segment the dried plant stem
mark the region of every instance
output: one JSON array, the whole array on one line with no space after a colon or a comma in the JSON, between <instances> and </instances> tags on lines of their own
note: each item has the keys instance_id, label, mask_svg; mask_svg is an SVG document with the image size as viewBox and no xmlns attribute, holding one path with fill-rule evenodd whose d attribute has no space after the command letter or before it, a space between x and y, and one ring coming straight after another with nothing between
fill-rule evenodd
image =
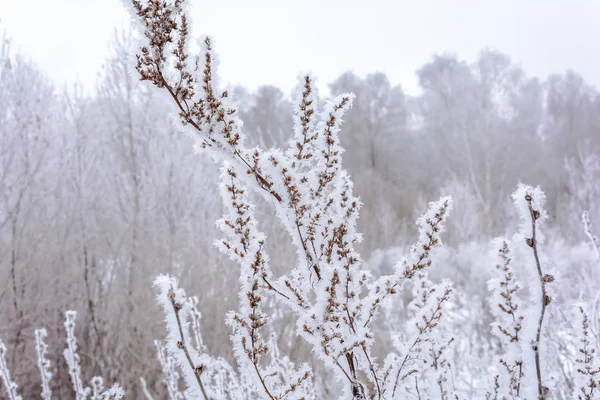
<instances>
[{"instance_id":1,"label":"dried plant stem","mask_svg":"<svg viewBox=\"0 0 600 400\"><path fill-rule=\"evenodd\" d=\"M194 372L194 374L202 393L205 400L209 400L200 376L204 369L200 366L195 366L193 361L191 357L184 338L183 330L182 325L180 320L179 311L181 306L175 302L175 297L172 291L169 297L174 310L179 331L180 335L180 340L177 344L178 348L183 351L190 366Z\"/></svg>"},{"instance_id":2,"label":"dried plant stem","mask_svg":"<svg viewBox=\"0 0 600 400\"><path fill-rule=\"evenodd\" d=\"M379 398L381 398L382 394L381 388L380 386L379 379L376 373L375 368L364 343L360 345L362 346L361 347L369 365L369 368L373 377L374 382L375 381L378 397Z\"/></svg>"},{"instance_id":3,"label":"dried plant stem","mask_svg":"<svg viewBox=\"0 0 600 400\"><path fill-rule=\"evenodd\" d=\"M256 335L254 326L252 327L250 333L252 344L252 355L251 360L257 375L264 389L266 394L268 395L270 399L275 400L275 399L267 387L258 365L257 351L256 348L255 337ZM256 307L253 307L252 316L252 321L256 321Z\"/></svg>"},{"instance_id":4,"label":"dried plant stem","mask_svg":"<svg viewBox=\"0 0 600 400\"><path fill-rule=\"evenodd\" d=\"M253 365L261 383L266 393L269 397L270 399L275 400L275 399L267 387L258 367L257 362L253 362Z\"/></svg>"},{"instance_id":5,"label":"dried plant stem","mask_svg":"<svg viewBox=\"0 0 600 400\"><path fill-rule=\"evenodd\" d=\"M546 291L546 284L542 270L538 252L536 236L536 221L539 215L538 211L533 209L532 204L532 200L530 196L526 196L531 217L532 229L532 237L530 242L527 242L533 250L535 260L541 288L541 311L538 322L536 333L536 337L533 349L534 349L536 368L538 391L538 398L541 399L545 398L544 387L542 381L540 358L540 342L542 329L546 308L549 302L549 298Z\"/></svg>"}]
</instances>

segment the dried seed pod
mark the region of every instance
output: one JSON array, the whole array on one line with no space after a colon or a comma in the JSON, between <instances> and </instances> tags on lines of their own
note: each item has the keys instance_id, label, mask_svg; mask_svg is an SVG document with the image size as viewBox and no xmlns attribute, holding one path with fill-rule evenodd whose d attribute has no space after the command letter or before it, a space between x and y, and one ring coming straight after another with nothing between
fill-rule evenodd
<instances>
[{"instance_id":1,"label":"dried seed pod","mask_svg":"<svg viewBox=\"0 0 600 400\"><path fill-rule=\"evenodd\" d=\"M543 277L543 282L548 283L553 282L555 279L553 275L545 274Z\"/></svg>"}]
</instances>

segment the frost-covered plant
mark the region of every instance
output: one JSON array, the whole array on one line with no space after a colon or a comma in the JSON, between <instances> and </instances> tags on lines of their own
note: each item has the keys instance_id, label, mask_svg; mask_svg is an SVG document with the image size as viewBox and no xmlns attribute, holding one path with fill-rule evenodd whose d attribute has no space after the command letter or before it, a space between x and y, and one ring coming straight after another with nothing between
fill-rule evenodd
<instances>
[{"instance_id":1,"label":"frost-covered plant","mask_svg":"<svg viewBox=\"0 0 600 400\"><path fill-rule=\"evenodd\" d=\"M224 360L210 356L203 345L200 330L200 316L196 309L197 299L193 297L186 297L184 290L178 286L177 279L162 274L155 281L155 286L160 290L157 297L159 303L163 308L167 330L167 337L164 345L157 341L155 342L168 394L170 400L205 398L249 399L256 396L255 389ZM179 389L181 376L187 389L182 393Z\"/></svg>"},{"instance_id":2,"label":"frost-covered plant","mask_svg":"<svg viewBox=\"0 0 600 400\"><path fill-rule=\"evenodd\" d=\"M524 320L522 303L518 296L521 289L516 280L511 263L509 243L505 240L501 240L498 252L498 261L495 272L497 277L490 280L489 285L493 292L492 297L493 305L498 305L491 310L496 319L492 326L492 333L500 339L503 345L504 354L499 361L501 365L500 373L495 380L494 396L519 398L520 392L521 380L523 376L523 361L521 351L521 332Z\"/></svg>"},{"instance_id":3,"label":"frost-covered plant","mask_svg":"<svg viewBox=\"0 0 600 400\"><path fill-rule=\"evenodd\" d=\"M206 362L195 348L191 345L190 328L191 306L183 290L179 288L176 279L161 275L156 279L154 284L159 288L158 301L163 308L165 315L165 321L167 328L167 335L165 347L181 370L188 389L186 395L198 397L202 394L204 398L208 398L207 392L201 376L205 368ZM176 378L165 373L169 388L175 399L177 391L175 383ZM162 355L159 347L159 361ZM165 364L172 361L165 359ZM163 364L163 370L167 368Z\"/></svg>"},{"instance_id":4,"label":"frost-covered plant","mask_svg":"<svg viewBox=\"0 0 600 400\"><path fill-rule=\"evenodd\" d=\"M67 346L63 352L70 374L76 400L85 400L89 398L92 400L117 400L123 398L125 393L118 384L114 384L111 388L104 390L104 381L102 377L96 376L91 379L91 387L84 386L84 382L81 376L80 358L77 351L78 347L75 332L75 323L77 315L76 311L70 310L65 312L65 319L64 326L66 331L67 341Z\"/></svg>"},{"instance_id":5,"label":"frost-covered plant","mask_svg":"<svg viewBox=\"0 0 600 400\"><path fill-rule=\"evenodd\" d=\"M444 338L437 328L443 316L445 304L449 301L452 290L452 283L445 281L436 285L429 280L425 271L420 271L416 276L413 283L413 292L414 300L408 305L409 318L406 331L402 336L398 335L393 336L392 340L396 353L389 354L386 360L384 393L391 393L391 398L405 398L413 396L438 397L444 399L453 398L453 389L449 378L451 366L445 355L445 351L454 338Z\"/></svg>"},{"instance_id":6,"label":"frost-covered plant","mask_svg":"<svg viewBox=\"0 0 600 400\"><path fill-rule=\"evenodd\" d=\"M104 388L104 381L102 377L96 376L91 379L91 387L85 387L81 375L80 359L77 350L77 341L75 335L75 322L77 315L76 311L69 310L65 312L65 320L64 325L68 342L63 354L67 364L76 400L117 400L122 399L125 395L124 390L117 384L106 390ZM35 348L37 356L37 363L41 378L41 385L42 389L41 396L42 400L50 400L52 397L52 392L50 388L50 382L53 376L50 370L50 362L47 358L47 346L44 340L47 336L47 332L44 328L35 330ZM9 400L23 400L17 391L17 385L11 380L9 370L5 357L7 349L1 339L0 342L0 374Z\"/></svg>"},{"instance_id":7,"label":"frost-covered plant","mask_svg":"<svg viewBox=\"0 0 600 400\"><path fill-rule=\"evenodd\" d=\"M167 388L167 393L170 400L183 400L184 398L183 394L179 390L179 374L176 368L174 359L162 345L160 341L156 340L155 343L157 350L158 359L162 370L165 384Z\"/></svg>"},{"instance_id":8,"label":"frost-covered plant","mask_svg":"<svg viewBox=\"0 0 600 400\"><path fill-rule=\"evenodd\" d=\"M79 362L79 356L77 352L77 342L74 331L75 327L75 322L77 314L76 311L69 310L65 314L65 320L64 325L67 335L67 347L63 353L68 366L68 369L73 387L76 396L76 400L82 400L87 398L90 392L90 388L84 386L84 384L81 378L81 370Z\"/></svg>"},{"instance_id":9,"label":"frost-covered plant","mask_svg":"<svg viewBox=\"0 0 600 400\"><path fill-rule=\"evenodd\" d=\"M260 390L262 396L273 399L306 397L303 387L311 380L312 372L307 365L291 368L296 372L286 379L276 379L269 367L275 354L269 343L269 317L264 307L265 298L272 295L292 311L296 318L297 334L312 346L313 351L338 380L345 382L343 398L390 398L394 394L387 392L389 368L399 369L405 353L383 368L371 353L374 341L373 325L381 305L388 297L401 291L405 283L431 265L431 251L442 242L439 238L452 203L448 197L430 204L429 211L419 219L419 240L407 258L398 264L394 274L372 280L354 246L362 240L355 228L361 203L353 194L353 183L342 165L339 131L344 114L352 106L353 94L343 94L328 102L319 110L312 76L302 76L294 106L294 127L292 140L287 150L247 147L241 123L228 91L219 89L216 74L217 59L208 36L199 42L200 50L196 55L190 51L189 28L182 1L132 0L133 11L142 23L144 40L136 60L136 68L141 77L167 93L175 104L178 118L195 139L197 151L206 151L222 165L220 190L226 210L218 225L226 237L216 243L219 249L240 265L240 309L228 315L227 322L233 331L231 338L237 363L243 373L253 376L253 387ZM160 278L161 302L167 313L168 336L167 349L179 362L189 391L208 396L201 377L204 368L200 356L188 349L187 308L180 292L168 290L175 284L167 278ZM273 277L265 247L266 237L258 228L248 191L257 193L272 206L297 250L298 263L280 278ZM438 322L442 303L449 293L439 296L436 289L421 308L430 312L417 328L429 332ZM176 323L180 323L183 329L175 330ZM177 343L184 347L178 353Z\"/></svg>"},{"instance_id":10,"label":"frost-covered plant","mask_svg":"<svg viewBox=\"0 0 600 400\"><path fill-rule=\"evenodd\" d=\"M7 349L1 339L0 341L0 373L5 390L8 400L22 400L22 397L18 393L17 389L18 387L16 383L11 379L10 371L7 364L6 357Z\"/></svg>"},{"instance_id":11,"label":"frost-covered plant","mask_svg":"<svg viewBox=\"0 0 600 400\"><path fill-rule=\"evenodd\" d=\"M500 358L500 373L494 378L494 387L488 396L495 398L546 398L549 390L543 375L545 368L541 352L544 323L547 307L552 301L547 285L555 280L553 275L545 273L542 268L542 257L539 251L539 245L543 243L544 237L538 226L548 218L544 208L545 196L540 188L519 184L512 197L521 219L519 230L510 243L501 239L498 254L498 261L495 272L496 277L489 282L494 302L492 311L498 320L492 324L492 331L502 342L504 354ZM511 247L517 249L518 271L514 266L515 261L511 255ZM520 298L525 288L528 299Z\"/></svg>"},{"instance_id":12,"label":"frost-covered plant","mask_svg":"<svg viewBox=\"0 0 600 400\"><path fill-rule=\"evenodd\" d=\"M586 307L583 303L577 306L579 327L581 330L580 344L577 350L575 384L575 394L579 400L590 400L598 397L598 393L600 384L600 367L595 361L595 357L596 349L593 345L591 340L590 323Z\"/></svg>"},{"instance_id":13,"label":"frost-covered plant","mask_svg":"<svg viewBox=\"0 0 600 400\"><path fill-rule=\"evenodd\" d=\"M47 358L47 351L48 347L44 340L47 336L47 332L46 329L36 329L35 333L37 360L38 368L40 372L42 387L42 391L41 396L43 400L51 400L52 393L49 384L53 376L50 370L51 363Z\"/></svg>"}]
</instances>

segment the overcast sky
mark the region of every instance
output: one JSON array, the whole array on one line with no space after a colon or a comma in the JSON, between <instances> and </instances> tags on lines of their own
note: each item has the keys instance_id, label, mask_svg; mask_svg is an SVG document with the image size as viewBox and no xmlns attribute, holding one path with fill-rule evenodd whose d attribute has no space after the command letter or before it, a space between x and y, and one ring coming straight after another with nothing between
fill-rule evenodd
<instances>
[{"instance_id":1,"label":"overcast sky","mask_svg":"<svg viewBox=\"0 0 600 400\"><path fill-rule=\"evenodd\" d=\"M298 73L309 70L315 73L323 86L348 69L360 75L377 71L385 72L393 83L400 83L408 93L415 93L418 89L415 71L437 52L455 52L460 58L472 61L483 47L489 47L505 52L529 74L545 78L548 74L563 72L570 67L581 74L588 83L600 88L600 0L504 0L500 1L466 0L362 0L251 0L188 0L192 5L192 17L195 34L208 34L213 36L221 62L220 76L228 83L240 83L253 89L262 84L275 84L287 91L293 87ZM0 28L12 38L13 48L33 60L59 84L80 81L91 87L100 69L107 52L107 45L115 30L123 26L128 18L120 0L0 0Z\"/></svg>"}]
</instances>

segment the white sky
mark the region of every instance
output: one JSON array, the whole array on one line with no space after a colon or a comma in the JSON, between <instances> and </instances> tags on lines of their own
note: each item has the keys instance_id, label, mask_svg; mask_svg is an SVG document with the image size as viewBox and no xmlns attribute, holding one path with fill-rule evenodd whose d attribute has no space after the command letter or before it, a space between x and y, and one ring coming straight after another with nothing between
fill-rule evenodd
<instances>
[{"instance_id":1,"label":"white sky","mask_svg":"<svg viewBox=\"0 0 600 400\"><path fill-rule=\"evenodd\" d=\"M212 0L187 0L193 5L192 18L195 34L213 35L221 62L220 76L228 83L240 83L252 89L262 84L274 84L287 91L295 86L297 73L310 70L315 73L322 87L348 69L360 75L377 71L385 72L393 83L400 83L407 92L415 93L418 87L415 71L432 57L435 52L453 51L462 59L473 60L482 48L489 47L505 52L529 74L542 77L571 68L581 74L588 83L600 88L600 0L371 0ZM107 53L107 45L116 29L123 26L128 17L120 0L0 0L0 30L12 38L13 48L33 60L59 84L81 81L86 85L92 85Z\"/></svg>"}]
</instances>

